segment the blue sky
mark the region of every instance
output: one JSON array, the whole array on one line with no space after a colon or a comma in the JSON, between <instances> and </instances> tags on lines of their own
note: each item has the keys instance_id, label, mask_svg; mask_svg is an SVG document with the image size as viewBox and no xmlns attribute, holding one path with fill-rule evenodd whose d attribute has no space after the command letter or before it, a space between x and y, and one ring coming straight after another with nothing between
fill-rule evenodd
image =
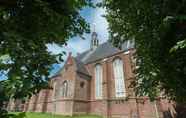
<instances>
[{"instance_id":1,"label":"blue sky","mask_svg":"<svg viewBox=\"0 0 186 118\"><path fill-rule=\"evenodd\" d=\"M102 8L95 8L97 9L89 8L85 8L80 12L83 17L85 18L88 23L90 23L91 29L92 30L95 24L95 30L98 34L98 37L101 43L105 42L108 38L108 32L107 30L108 24L106 20L102 15L106 14L105 13L105 10ZM83 40L78 37L75 37L69 40L67 44L69 44L63 48L61 48L55 45L49 45L49 51L50 51L56 54L57 53L59 53L64 49L68 51L72 51L73 53L74 54L78 52L80 53L88 49L90 47L89 43L90 44L91 35L90 34L86 34L83 36L87 39L85 40ZM97 2L102 0L95 0Z\"/></svg>"},{"instance_id":2,"label":"blue sky","mask_svg":"<svg viewBox=\"0 0 186 118\"><path fill-rule=\"evenodd\" d=\"M95 28L95 30L98 34L98 38L100 42L101 43L102 43L108 40L108 32L107 27L108 29L108 24L106 20L103 16L106 13L104 9L102 8L85 8L81 11L80 12L81 14L90 25L91 26L91 30L92 32L94 26ZM66 51L67 55L63 56L64 59L66 59L68 55L69 52L72 52L73 56L76 56L77 53L80 53L89 49L90 48L91 34L86 34L84 35L85 39L86 40L84 40L79 37L75 37L71 39L67 42L67 46L64 46L60 47L54 44L52 44L48 45L48 51L52 52L53 54L57 54L63 52L61 51ZM51 73L53 75L55 73L63 66L64 62L60 63L62 64L54 64ZM101 2L101 0L94 0L94 3ZM2 77L0 72L0 80L1 80L6 77L3 76Z\"/></svg>"},{"instance_id":3,"label":"blue sky","mask_svg":"<svg viewBox=\"0 0 186 118\"><path fill-rule=\"evenodd\" d=\"M108 23L104 17L102 16L106 13L105 9L101 8L84 8L80 13L86 20L90 25L91 27L91 32L95 26L95 30L98 34L98 38L100 42L101 43L102 43L108 40L108 32L107 27L108 29ZM59 46L52 44L54 45L48 45L48 50L55 54L57 54L63 51L66 51L67 53L67 55L62 58L66 59L67 57L69 52L72 52L73 56L76 56L77 53L80 53L85 51L90 48L91 34L84 34L85 40L82 39L78 37L75 37L71 39L67 42L67 46L63 47L64 48L58 47ZM51 73L55 73L56 72L62 67L64 63L60 63L62 64L55 64L53 65L53 69ZM96 0L93 2L98 3L96 2L101 2L101 0Z\"/></svg>"}]
</instances>

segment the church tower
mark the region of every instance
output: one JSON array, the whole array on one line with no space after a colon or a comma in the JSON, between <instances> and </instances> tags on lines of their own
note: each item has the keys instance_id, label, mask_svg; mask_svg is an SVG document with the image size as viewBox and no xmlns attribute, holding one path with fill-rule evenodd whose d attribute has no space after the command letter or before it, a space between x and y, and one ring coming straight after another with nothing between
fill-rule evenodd
<instances>
[{"instance_id":1,"label":"church tower","mask_svg":"<svg viewBox=\"0 0 186 118\"><path fill-rule=\"evenodd\" d=\"M91 49L93 50L97 48L99 44L99 41L97 37L98 37L97 33L94 31L93 33L92 31L91 40Z\"/></svg>"}]
</instances>

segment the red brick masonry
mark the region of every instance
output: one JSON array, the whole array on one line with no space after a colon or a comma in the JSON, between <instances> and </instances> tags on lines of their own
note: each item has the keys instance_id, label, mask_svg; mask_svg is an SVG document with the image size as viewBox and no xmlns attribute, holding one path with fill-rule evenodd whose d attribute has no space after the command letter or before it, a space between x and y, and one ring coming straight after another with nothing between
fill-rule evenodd
<instances>
[{"instance_id":1,"label":"red brick masonry","mask_svg":"<svg viewBox=\"0 0 186 118\"><path fill-rule=\"evenodd\" d=\"M155 102L150 102L147 97L136 98L133 88L129 88L130 83L135 79L132 72L134 65L132 58L132 53L133 55L134 50L129 50L125 52L123 51L118 53L102 59L100 59L94 62L84 65L88 71L90 75L85 74L77 71L76 62L74 58L69 56L65 65L61 71L59 75L56 76L51 80L50 85L54 89L49 89L41 90L37 95L33 95L25 104L21 104L19 100L14 101L10 101L8 108L10 110L20 110L30 112L47 112L51 113L67 115L82 114L95 114L100 115L105 117L120 118L171 118L170 115L174 115L174 110L172 104L165 99L159 98ZM127 93L127 97L123 98L115 98L115 88L112 63L115 58L119 58L123 60L123 64L125 80L125 84ZM95 85L94 68L97 63L102 64L103 70L103 95L102 99L95 99ZM65 80L68 84L68 91L66 96L63 96L63 91L62 87Z\"/></svg>"}]
</instances>

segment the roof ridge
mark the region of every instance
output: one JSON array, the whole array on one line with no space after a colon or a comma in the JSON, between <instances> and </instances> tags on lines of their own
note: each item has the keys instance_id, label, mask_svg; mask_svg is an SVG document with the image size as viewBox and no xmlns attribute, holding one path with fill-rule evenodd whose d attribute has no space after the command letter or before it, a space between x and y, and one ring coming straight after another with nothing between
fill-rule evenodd
<instances>
[{"instance_id":1,"label":"roof ridge","mask_svg":"<svg viewBox=\"0 0 186 118\"><path fill-rule=\"evenodd\" d=\"M94 52L95 52L96 49L94 49L92 50L85 55L82 59L82 61L84 61Z\"/></svg>"},{"instance_id":2,"label":"roof ridge","mask_svg":"<svg viewBox=\"0 0 186 118\"><path fill-rule=\"evenodd\" d=\"M74 58L75 61L76 71L82 73L86 75L89 75L88 71L85 66L83 62L80 60L76 58Z\"/></svg>"}]
</instances>

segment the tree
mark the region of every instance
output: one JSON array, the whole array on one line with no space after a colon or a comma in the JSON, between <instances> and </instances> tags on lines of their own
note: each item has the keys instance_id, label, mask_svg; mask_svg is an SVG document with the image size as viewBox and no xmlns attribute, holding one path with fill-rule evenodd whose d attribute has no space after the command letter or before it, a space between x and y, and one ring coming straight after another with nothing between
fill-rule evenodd
<instances>
[{"instance_id":1,"label":"tree","mask_svg":"<svg viewBox=\"0 0 186 118\"><path fill-rule=\"evenodd\" d=\"M7 113L7 112L4 108L3 110L4 102L2 101L8 101L8 98L4 90L3 83L2 85L3 81L0 81L0 96L1 94L0 101L0 107L1 105L0 110L0 117L3 118L8 118Z\"/></svg>"},{"instance_id":2,"label":"tree","mask_svg":"<svg viewBox=\"0 0 186 118\"><path fill-rule=\"evenodd\" d=\"M19 98L27 96L32 94L47 86L47 83L49 79L49 74L52 64L56 63L62 60L61 56L65 53L64 52L58 55L54 55L47 51L47 44L51 44L54 43L60 45L65 45L69 38L76 36L82 37L83 34L89 32L89 26L81 16L79 12L81 9L87 6L92 6L91 0L2 0L0 3L0 72L5 73L9 80L2 81L1 85L7 85L2 87L3 89L9 97Z\"/></svg>"},{"instance_id":3,"label":"tree","mask_svg":"<svg viewBox=\"0 0 186 118\"><path fill-rule=\"evenodd\" d=\"M103 5L107 9L108 15L107 13L106 17L109 23L109 27L111 35L111 40L115 46L120 47L123 41L128 40L135 40L136 51L137 67L135 71L137 80L135 82L136 93L139 95L147 95L152 98L156 97L160 91L164 93L169 99L174 100L179 103L185 102L186 98L186 45L186 8L186 0L116 0L104 0Z\"/></svg>"}]
</instances>

